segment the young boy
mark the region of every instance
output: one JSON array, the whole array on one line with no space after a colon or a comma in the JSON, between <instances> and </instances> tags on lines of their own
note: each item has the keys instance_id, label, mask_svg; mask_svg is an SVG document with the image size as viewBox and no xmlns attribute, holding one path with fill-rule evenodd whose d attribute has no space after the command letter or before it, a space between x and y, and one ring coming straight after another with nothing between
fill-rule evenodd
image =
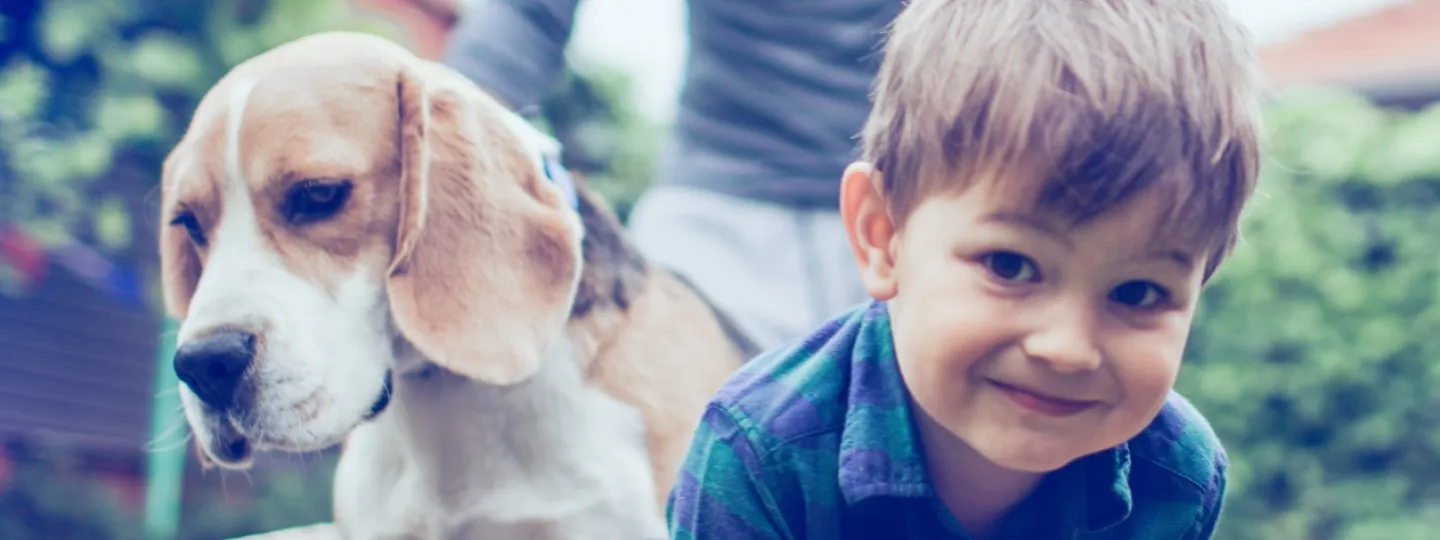
<instances>
[{"instance_id":1,"label":"young boy","mask_svg":"<svg viewBox=\"0 0 1440 540\"><path fill-rule=\"evenodd\" d=\"M865 157L843 176L841 210L864 283L875 302L842 315L793 347L758 356L717 393L695 438L667 510L673 538L714 540L878 538L1209 539L1219 518L1226 480L1227 457L1205 419L1172 389L1202 286L1228 252L1257 173L1258 86L1252 41L1218 0L913 0L893 25L863 141Z\"/></svg>"}]
</instances>

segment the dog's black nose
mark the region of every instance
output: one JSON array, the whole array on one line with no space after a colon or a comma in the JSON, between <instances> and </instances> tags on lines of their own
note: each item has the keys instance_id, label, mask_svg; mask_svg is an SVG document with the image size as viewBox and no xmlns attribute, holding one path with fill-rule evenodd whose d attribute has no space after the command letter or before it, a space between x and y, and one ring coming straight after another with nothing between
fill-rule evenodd
<instances>
[{"instance_id":1,"label":"dog's black nose","mask_svg":"<svg viewBox=\"0 0 1440 540\"><path fill-rule=\"evenodd\" d=\"M230 405L243 374L253 360L255 336L251 333L232 330L221 330L200 338L189 341L178 348L174 362L174 366L179 379L187 385L201 401L217 409L224 409Z\"/></svg>"}]
</instances>

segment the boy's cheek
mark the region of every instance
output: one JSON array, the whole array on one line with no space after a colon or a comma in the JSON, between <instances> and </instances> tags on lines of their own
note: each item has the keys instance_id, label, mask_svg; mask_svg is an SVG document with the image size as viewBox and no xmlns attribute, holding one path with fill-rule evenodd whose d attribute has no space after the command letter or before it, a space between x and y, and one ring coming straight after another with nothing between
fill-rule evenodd
<instances>
[{"instance_id":1,"label":"boy's cheek","mask_svg":"<svg viewBox=\"0 0 1440 540\"><path fill-rule=\"evenodd\" d=\"M1007 288L990 280L972 265L961 262L950 266L945 272L927 276L922 280L900 281L900 298L895 299L905 305L905 310L923 313L920 323L947 333L962 331L969 333L982 332L987 328L994 328L1030 319L1029 311L1036 306L1034 302L1028 302L1029 294L1013 287ZM920 281L924 286L913 286L915 281Z\"/></svg>"},{"instance_id":2,"label":"boy's cheek","mask_svg":"<svg viewBox=\"0 0 1440 540\"><path fill-rule=\"evenodd\" d=\"M986 356L1000 344L1012 341L1019 331L1018 327L1028 316L1012 302L985 294L953 295L932 291L928 294L920 290L912 290L908 293L902 288L901 295L892 302L892 325L896 340L909 340L909 349L945 362L959 362Z\"/></svg>"},{"instance_id":3,"label":"boy's cheek","mask_svg":"<svg viewBox=\"0 0 1440 540\"><path fill-rule=\"evenodd\" d=\"M1172 388L1179 374L1184 348L1183 336L1178 342L1173 336L1153 335L1143 339L1134 339L1122 344L1113 344L1106 360L1112 364L1111 369L1116 375L1123 388L1127 406L1149 409L1158 407Z\"/></svg>"},{"instance_id":4,"label":"boy's cheek","mask_svg":"<svg viewBox=\"0 0 1440 540\"><path fill-rule=\"evenodd\" d=\"M1193 325L1195 309L1193 304L1188 306L1182 305L1147 311L1122 306L1108 305L1107 317L1112 320L1118 334L1146 334L1160 337L1165 340L1177 340L1184 341Z\"/></svg>"}]
</instances>

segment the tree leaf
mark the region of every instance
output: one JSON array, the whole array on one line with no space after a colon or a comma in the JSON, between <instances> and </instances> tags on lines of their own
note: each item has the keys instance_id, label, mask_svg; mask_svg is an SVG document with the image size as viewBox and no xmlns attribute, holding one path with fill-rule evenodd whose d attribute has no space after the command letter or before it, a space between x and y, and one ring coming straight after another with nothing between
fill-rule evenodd
<instances>
[{"instance_id":1,"label":"tree leaf","mask_svg":"<svg viewBox=\"0 0 1440 540\"><path fill-rule=\"evenodd\" d=\"M23 123L27 123L34 118L49 93L50 73L24 57L16 56L0 73L0 120Z\"/></svg>"},{"instance_id":2,"label":"tree leaf","mask_svg":"<svg viewBox=\"0 0 1440 540\"><path fill-rule=\"evenodd\" d=\"M93 220L95 231L95 235L102 247L111 251L118 251L129 246L131 239L131 224L129 212L123 200L115 196L108 196L97 206Z\"/></svg>"},{"instance_id":3,"label":"tree leaf","mask_svg":"<svg viewBox=\"0 0 1440 540\"><path fill-rule=\"evenodd\" d=\"M153 94L117 95L101 94L95 109L95 128L97 132L112 141L121 142L131 140L147 140L160 136L165 126L166 112Z\"/></svg>"},{"instance_id":4,"label":"tree leaf","mask_svg":"<svg viewBox=\"0 0 1440 540\"><path fill-rule=\"evenodd\" d=\"M43 10L39 21L41 46L48 58L58 63L66 64L72 61L89 46L97 28L103 28L95 12L82 3L74 0L50 0L40 4Z\"/></svg>"},{"instance_id":5,"label":"tree leaf","mask_svg":"<svg viewBox=\"0 0 1440 540\"><path fill-rule=\"evenodd\" d=\"M202 62L193 43L181 37L165 31L152 31L140 37L134 44L129 56L133 71L142 78L160 89L172 89L185 88L196 83L205 74Z\"/></svg>"}]
</instances>

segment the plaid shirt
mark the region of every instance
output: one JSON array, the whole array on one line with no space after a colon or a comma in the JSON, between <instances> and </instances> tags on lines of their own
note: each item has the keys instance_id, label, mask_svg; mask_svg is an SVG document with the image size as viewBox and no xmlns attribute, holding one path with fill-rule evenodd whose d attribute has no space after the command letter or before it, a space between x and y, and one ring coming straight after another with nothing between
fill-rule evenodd
<instances>
[{"instance_id":1,"label":"plaid shirt","mask_svg":"<svg viewBox=\"0 0 1440 540\"><path fill-rule=\"evenodd\" d=\"M672 538L704 540L890 538L969 538L937 497L929 478L905 388L894 356L888 312L880 302L841 315L797 346L760 355L729 380L708 408L670 497L667 512ZM1172 392L1155 420L1136 437L1118 447L1082 458L1051 474L998 525L997 538L1116 539L1209 539L1219 517L1225 485L1226 455L1206 421L1186 400Z\"/></svg>"}]
</instances>

